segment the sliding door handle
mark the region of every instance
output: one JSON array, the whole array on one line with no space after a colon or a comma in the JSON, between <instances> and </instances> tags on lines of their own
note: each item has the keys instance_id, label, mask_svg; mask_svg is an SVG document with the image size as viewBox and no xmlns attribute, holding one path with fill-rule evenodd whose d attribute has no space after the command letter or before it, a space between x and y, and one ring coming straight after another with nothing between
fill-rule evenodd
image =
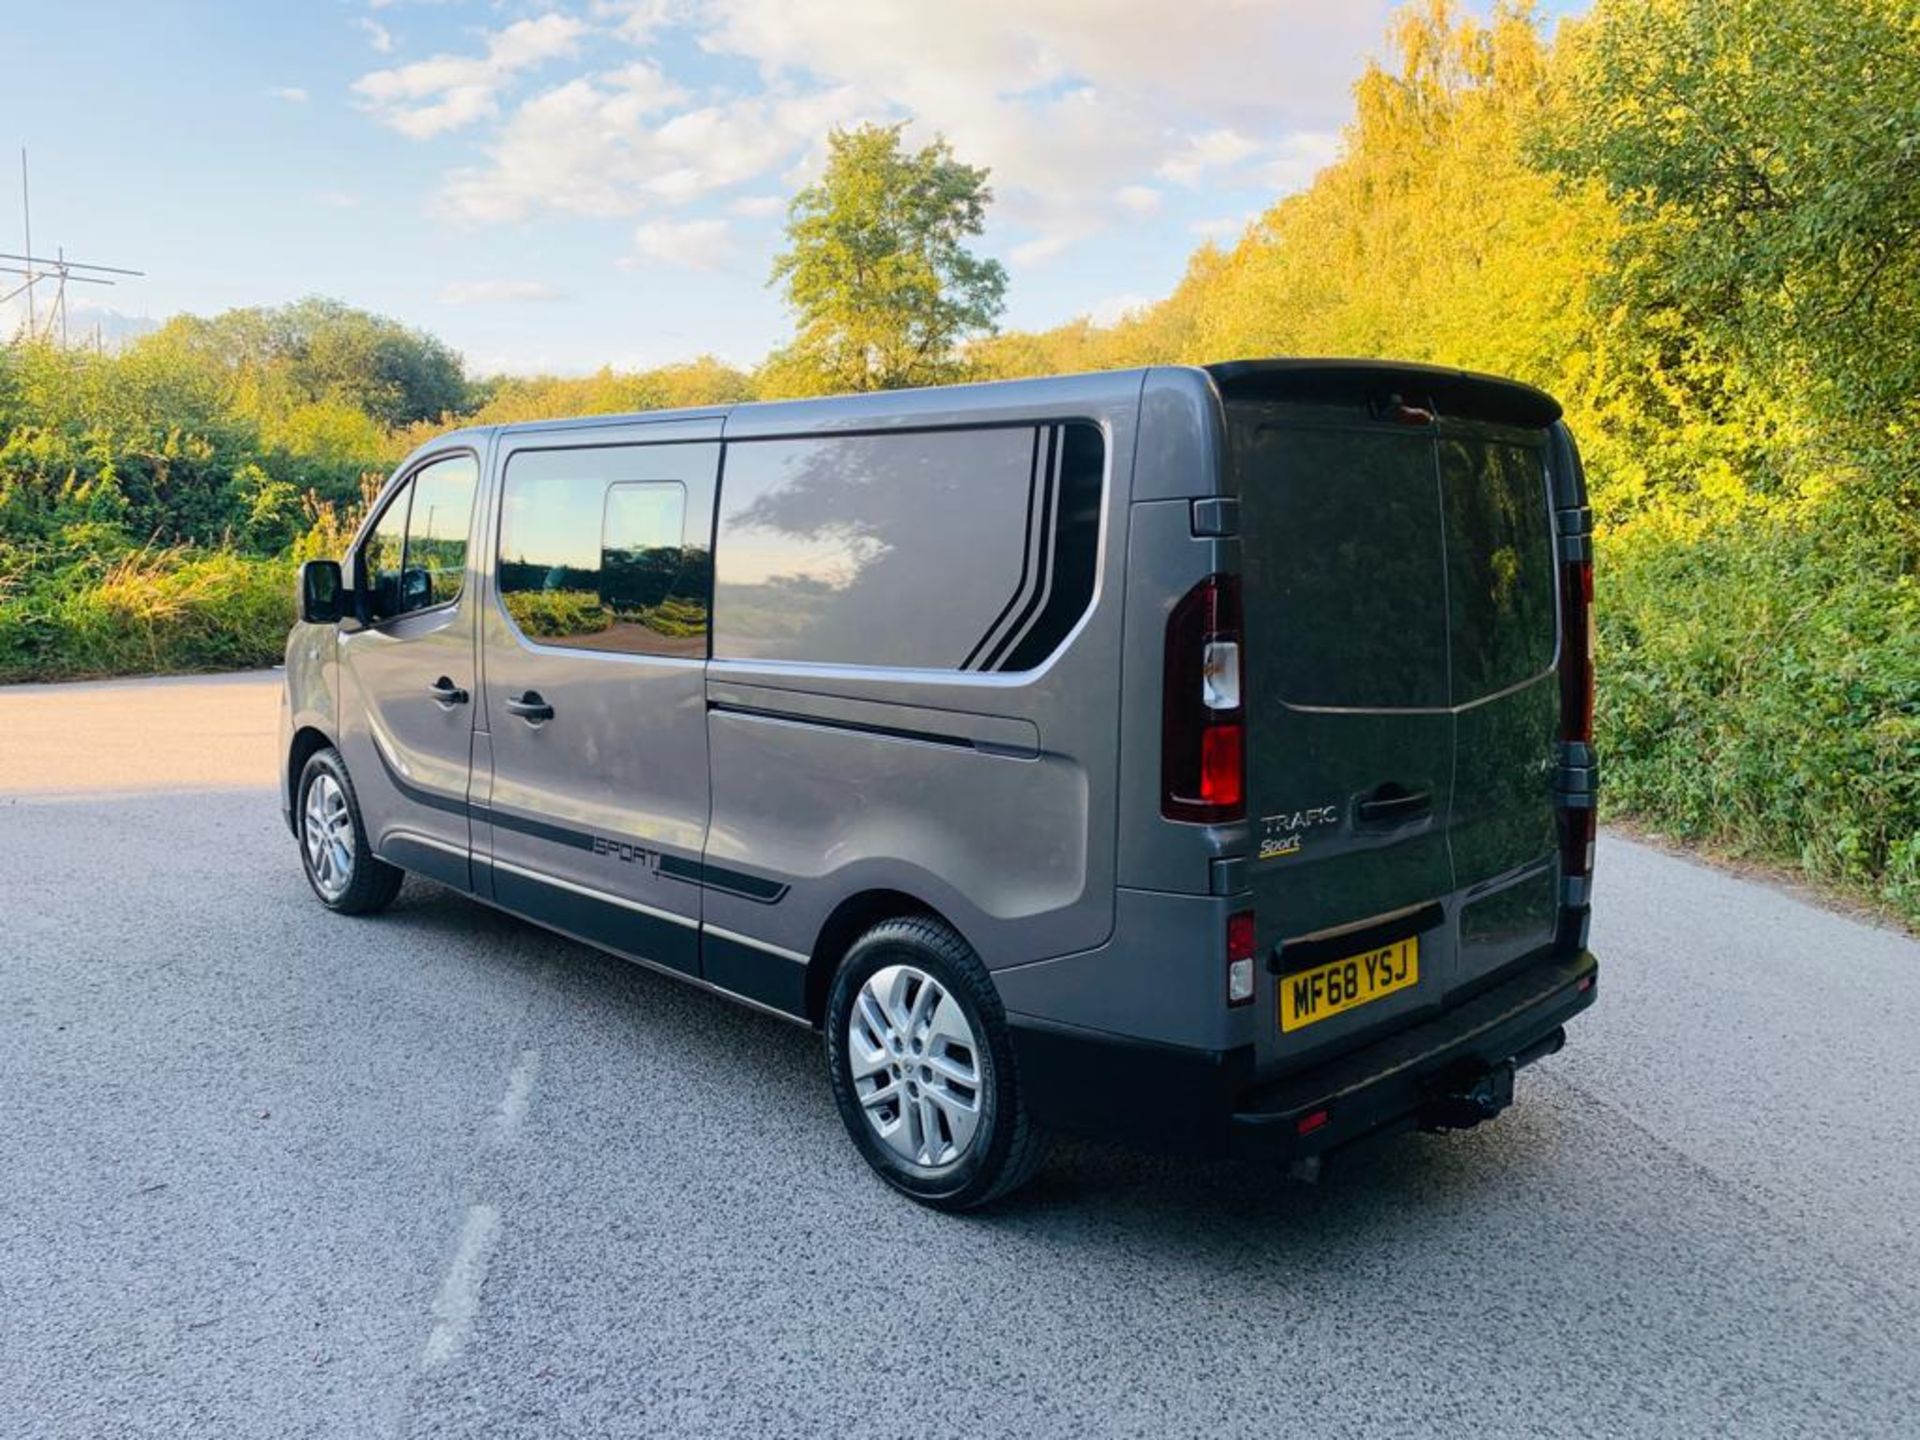
<instances>
[{"instance_id":1,"label":"sliding door handle","mask_svg":"<svg viewBox=\"0 0 1920 1440\"><path fill-rule=\"evenodd\" d=\"M509 697L505 702L508 712L533 724L537 724L553 718L554 710L536 691L529 690L519 697Z\"/></svg>"},{"instance_id":2,"label":"sliding door handle","mask_svg":"<svg viewBox=\"0 0 1920 1440\"><path fill-rule=\"evenodd\" d=\"M468 691L455 685L448 677L442 676L426 688L435 701L445 706L468 703L469 698Z\"/></svg>"}]
</instances>

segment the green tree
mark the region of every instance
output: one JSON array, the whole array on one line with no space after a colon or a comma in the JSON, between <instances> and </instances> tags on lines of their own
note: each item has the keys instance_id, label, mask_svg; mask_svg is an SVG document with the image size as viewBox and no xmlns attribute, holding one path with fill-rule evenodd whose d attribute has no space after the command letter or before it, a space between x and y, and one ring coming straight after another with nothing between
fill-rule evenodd
<instances>
[{"instance_id":1,"label":"green tree","mask_svg":"<svg viewBox=\"0 0 1920 1440\"><path fill-rule=\"evenodd\" d=\"M233 310L211 318L180 316L140 344L170 345L232 375L238 407L263 418L277 418L304 404L334 403L353 406L385 428L438 420L466 408L468 387L459 355L434 336L328 298L310 297L286 306Z\"/></svg>"},{"instance_id":2,"label":"green tree","mask_svg":"<svg viewBox=\"0 0 1920 1440\"><path fill-rule=\"evenodd\" d=\"M1913 428L1920 418L1920 154L1920 11L1911 0L1606 0L1566 35L1563 102L1540 153L1551 165L1601 181L1630 223L1616 248L1623 302L1642 310L1675 309L1687 331L1733 348L1778 394L1805 394L1845 428Z\"/></svg>"},{"instance_id":3,"label":"green tree","mask_svg":"<svg viewBox=\"0 0 1920 1440\"><path fill-rule=\"evenodd\" d=\"M958 347L967 336L992 331L1003 308L1007 277L1000 263L974 255L964 242L980 233L991 196L985 169L960 163L942 138L912 154L902 149L902 126L867 125L831 133L825 174L793 199L787 226L788 248L776 258L770 283L781 286L798 322L792 347L771 359L762 380L769 392L790 394L893 389L954 380L967 372Z\"/></svg>"}]
</instances>

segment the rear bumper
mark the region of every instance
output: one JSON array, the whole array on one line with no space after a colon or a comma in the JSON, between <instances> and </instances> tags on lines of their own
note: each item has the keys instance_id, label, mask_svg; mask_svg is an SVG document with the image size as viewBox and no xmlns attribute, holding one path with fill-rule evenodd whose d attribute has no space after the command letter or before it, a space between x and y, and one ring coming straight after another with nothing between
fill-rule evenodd
<instances>
[{"instance_id":1,"label":"rear bumper","mask_svg":"<svg viewBox=\"0 0 1920 1440\"><path fill-rule=\"evenodd\" d=\"M1459 1096L1510 1063L1514 1069L1559 1048L1561 1027L1596 999L1598 966L1591 954L1582 952L1545 956L1444 1013L1348 1051L1314 1068L1267 1081L1255 1081L1251 1048L1217 1052L1153 1044L1012 1015L1014 1049L1030 1108L1038 1124L1071 1133L1191 1155L1246 1155L1286 1161L1322 1155L1366 1136L1427 1124L1461 1124Z\"/></svg>"}]
</instances>

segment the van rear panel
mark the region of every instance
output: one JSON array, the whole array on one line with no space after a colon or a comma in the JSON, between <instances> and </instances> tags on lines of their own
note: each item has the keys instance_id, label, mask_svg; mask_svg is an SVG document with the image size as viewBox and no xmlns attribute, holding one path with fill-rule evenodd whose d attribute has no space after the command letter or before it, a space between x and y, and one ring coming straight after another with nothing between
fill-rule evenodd
<instances>
[{"instance_id":1,"label":"van rear panel","mask_svg":"<svg viewBox=\"0 0 1920 1440\"><path fill-rule=\"evenodd\" d=\"M1553 779L1559 712L1554 538L1546 466L1548 429L1379 389L1377 384L1226 400L1230 461L1239 501L1246 658L1248 810L1254 851L1249 870L1258 954L1274 972L1274 1014L1255 1030L1262 1068L1303 1066L1369 1035L1441 1010L1553 942L1559 901Z\"/></svg>"}]
</instances>

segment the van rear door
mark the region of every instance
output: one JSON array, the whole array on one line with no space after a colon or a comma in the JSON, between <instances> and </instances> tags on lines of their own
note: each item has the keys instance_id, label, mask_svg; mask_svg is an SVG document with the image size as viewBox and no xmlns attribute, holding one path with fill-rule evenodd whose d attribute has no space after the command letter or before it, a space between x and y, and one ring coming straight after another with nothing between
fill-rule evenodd
<instances>
[{"instance_id":1,"label":"van rear door","mask_svg":"<svg viewBox=\"0 0 1920 1440\"><path fill-rule=\"evenodd\" d=\"M1354 365L1291 369L1222 383L1242 531L1248 798L1256 851L1251 867L1258 951L1279 969L1276 1024L1262 1027L1269 1059L1303 1060L1369 1031L1440 1009L1515 960L1552 942L1557 914L1557 840L1551 787L1558 717L1554 545L1544 457L1556 406L1535 391L1438 372Z\"/></svg>"}]
</instances>

